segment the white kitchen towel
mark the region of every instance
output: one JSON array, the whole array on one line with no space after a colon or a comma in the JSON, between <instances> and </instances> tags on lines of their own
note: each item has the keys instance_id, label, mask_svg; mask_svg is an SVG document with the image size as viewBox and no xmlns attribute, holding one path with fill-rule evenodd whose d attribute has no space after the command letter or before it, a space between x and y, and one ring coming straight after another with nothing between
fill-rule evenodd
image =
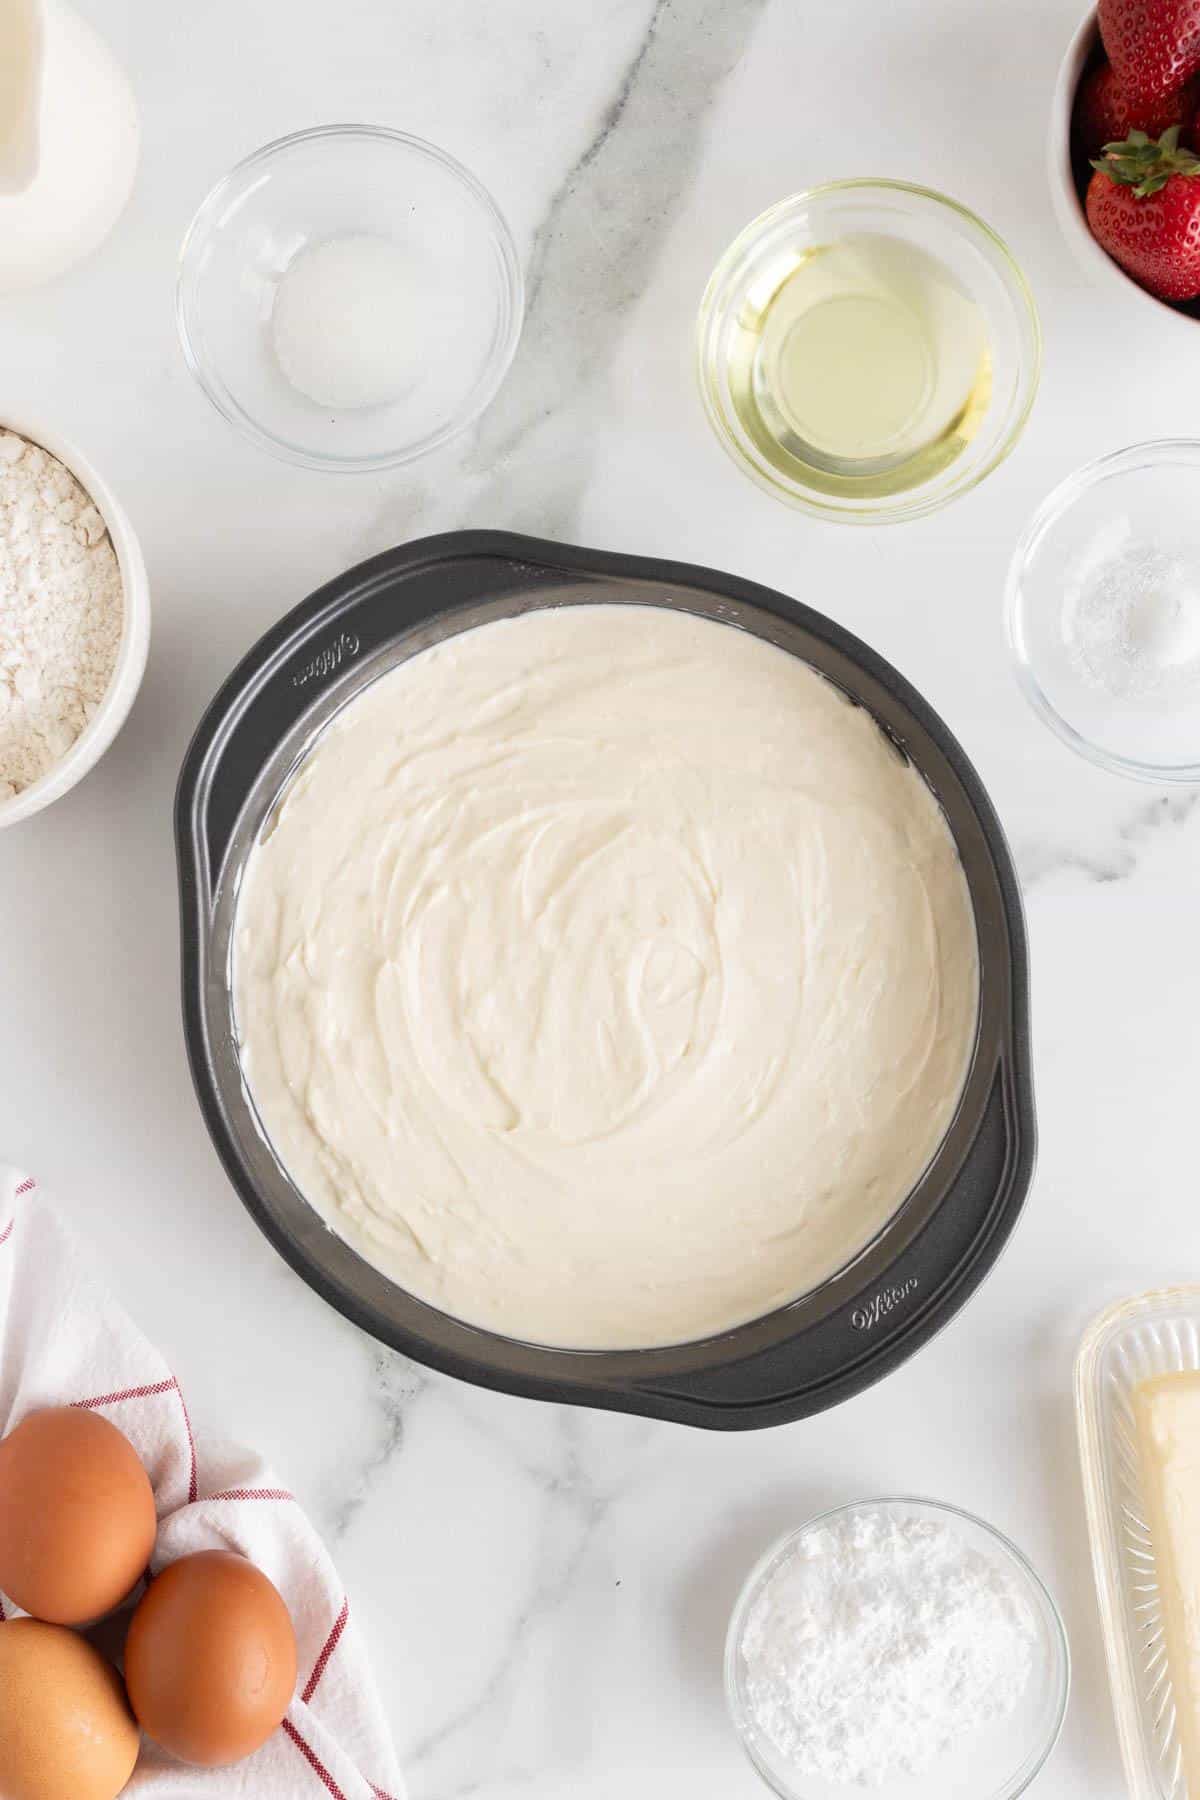
<instances>
[{"instance_id":1,"label":"white kitchen towel","mask_svg":"<svg viewBox=\"0 0 1200 1800\"><path fill-rule=\"evenodd\" d=\"M124 1793L142 1800L401 1800L403 1788L381 1705L333 1563L297 1502L252 1452L194 1439L181 1385L149 1342L91 1274L84 1253L32 1180L0 1165L0 1436L38 1406L69 1403L94 1409L117 1425L134 1444L152 1480L160 1519L152 1571L198 1549L227 1548L243 1553L272 1579L289 1607L298 1638L298 1691L280 1730L255 1754L234 1767L208 1771L184 1766L145 1740L137 1771ZM5 1595L0 1595L0 1619L18 1612Z\"/></svg>"}]
</instances>

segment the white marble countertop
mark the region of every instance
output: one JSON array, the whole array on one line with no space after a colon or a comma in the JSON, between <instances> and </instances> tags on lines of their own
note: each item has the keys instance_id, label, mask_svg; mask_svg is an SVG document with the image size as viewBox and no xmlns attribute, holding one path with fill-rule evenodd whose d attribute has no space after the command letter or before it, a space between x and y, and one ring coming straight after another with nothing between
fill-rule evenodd
<instances>
[{"instance_id":1,"label":"white marble countertop","mask_svg":"<svg viewBox=\"0 0 1200 1800\"><path fill-rule=\"evenodd\" d=\"M819 1507L872 1492L916 1490L983 1512L1024 1546L1059 1594L1074 1645L1076 1687L1064 1740L1038 1791L1066 1800L1115 1800L1123 1792L1091 1588L1070 1401L1071 1357L1087 1319L1118 1294L1200 1273L1195 1213L1200 813L1193 793L1162 794L1091 770L1052 739L1024 705L1006 663L999 598L1013 539L1043 492L1080 461L1144 437L1194 432L1200 413L1200 346L1185 367L1152 312L1085 285L1056 231L1042 169L1051 82L1080 0L965 6L962 0L511 0L486 8L471 0L211 0L196 8L85 0L133 76L143 113L146 149L133 207L97 258L47 291L0 301L0 390L79 441L122 493L145 543L156 631L143 695L120 741L81 789L0 841L0 1154L38 1172L87 1235L111 1283L176 1366L196 1415L264 1447L332 1542L368 1633L415 1800L751 1799L761 1791L726 1725L719 1686L722 1630L739 1578L771 1536ZM218 1166L193 1100L180 1037L171 796L185 741L216 684L262 629L326 578L369 553L435 528L498 525L724 567L804 598L862 634L918 684L974 757L1007 826L1024 882L1032 941L1040 1164L1022 1228L993 1277L942 1337L884 1384L825 1417L766 1433L728 1437L505 1399L429 1375L368 1341L292 1277L246 1217ZM276 464L233 436L198 393L177 352L171 312L174 251L198 198L236 158L280 132L333 118L375 119L434 138L484 175L511 220L532 278L528 329L508 385L482 428L413 472L327 477ZM806 521L761 494L726 461L703 421L690 363L692 318L709 267L736 229L769 202L809 182L852 173L901 175L948 189L993 222L1025 262L1044 312L1048 366L1030 429L1010 463L948 512L897 529L857 531Z\"/></svg>"}]
</instances>

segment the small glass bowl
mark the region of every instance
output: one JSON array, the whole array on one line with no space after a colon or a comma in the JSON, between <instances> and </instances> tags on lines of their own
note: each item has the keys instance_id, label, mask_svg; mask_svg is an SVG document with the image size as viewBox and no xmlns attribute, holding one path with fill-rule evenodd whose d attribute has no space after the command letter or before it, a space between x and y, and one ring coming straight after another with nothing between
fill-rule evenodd
<instances>
[{"instance_id":1,"label":"small glass bowl","mask_svg":"<svg viewBox=\"0 0 1200 1800\"><path fill-rule=\"evenodd\" d=\"M741 1644L749 1613L765 1584L805 1536L842 1517L882 1513L892 1517L948 1522L973 1549L1004 1570L1023 1590L1038 1624L1039 1642L1027 1690L1016 1712L1006 1719L965 1735L960 1746L924 1774L869 1788L876 1800L961 1800L968 1793L976 1800L1013 1800L1028 1788L1055 1748L1065 1717L1070 1686L1070 1654L1065 1629L1053 1597L1021 1552L995 1528L957 1507L916 1498L896 1497L860 1501L822 1513L776 1543L752 1569L733 1610L726 1641L725 1684L728 1708L745 1752L764 1782L782 1800L849 1800L867 1790L810 1778L801 1780L754 1723L746 1690Z\"/></svg>"},{"instance_id":2,"label":"small glass bowl","mask_svg":"<svg viewBox=\"0 0 1200 1800\"><path fill-rule=\"evenodd\" d=\"M1085 558L1129 544L1183 550L1200 569L1200 440L1162 440L1134 446L1096 460L1071 474L1043 502L1015 549L1007 577L1005 606L1008 638L1020 687L1041 719L1076 752L1110 771L1160 784L1200 784L1200 678L1171 688L1113 693L1090 677L1070 648L1075 586Z\"/></svg>"},{"instance_id":3,"label":"small glass bowl","mask_svg":"<svg viewBox=\"0 0 1200 1800\"><path fill-rule=\"evenodd\" d=\"M953 200L923 187L886 179L850 179L807 190L774 205L747 226L723 256L708 284L698 319L698 374L704 406L717 437L736 463L770 493L814 515L853 523L880 524L924 516L971 489L1004 460L1020 436L1036 396L1041 364L1041 332L1035 304L1024 275L1002 240L980 219ZM848 474L844 480L813 485L780 469L761 449L737 409L730 377L747 355L748 319L759 319L771 297L810 253L864 235L907 245L941 266L955 288L978 306L985 320L992 361L990 396L967 443L916 485L881 494L878 481Z\"/></svg>"},{"instance_id":4,"label":"small glass bowl","mask_svg":"<svg viewBox=\"0 0 1200 1800\"><path fill-rule=\"evenodd\" d=\"M269 144L245 159L209 193L182 244L176 294L177 325L185 358L204 392L222 415L262 447L284 459L320 470L379 470L417 459L468 426L492 400L515 354L523 317L523 281L516 249L507 224L484 187L457 160L419 138L381 127L347 124L312 128ZM413 302L396 329L420 336L419 372L403 396L383 405L334 411L309 399L286 380L273 353L272 314L279 281L298 254L310 246L360 234L394 241L412 258Z\"/></svg>"}]
</instances>

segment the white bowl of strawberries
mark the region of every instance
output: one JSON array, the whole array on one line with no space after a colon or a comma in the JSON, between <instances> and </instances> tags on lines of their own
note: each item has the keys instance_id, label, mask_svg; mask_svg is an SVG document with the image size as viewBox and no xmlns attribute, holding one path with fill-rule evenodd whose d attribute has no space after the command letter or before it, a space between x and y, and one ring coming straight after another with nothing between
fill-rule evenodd
<instances>
[{"instance_id":1,"label":"white bowl of strawberries","mask_svg":"<svg viewBox=\"0 0 1200 1800\"><path fill-rule=\"evenodd\" d=\"M1200 4L1195 0L1100 0L1077 29L1061 66L1052 109L1049 148L1051 187L1060 225L1084 267L1097 278L1149 297L1184 326L1200 323Z\"/></svg>"}]
</instances>

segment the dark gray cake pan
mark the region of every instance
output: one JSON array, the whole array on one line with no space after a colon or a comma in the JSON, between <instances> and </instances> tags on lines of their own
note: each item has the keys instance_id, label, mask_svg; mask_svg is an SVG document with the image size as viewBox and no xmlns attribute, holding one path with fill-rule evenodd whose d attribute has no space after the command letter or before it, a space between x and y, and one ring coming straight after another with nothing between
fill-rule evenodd
<instances>
[{"instance_id":1,"label":"dark gray cake pan","mask_svg":"<svg viewBox=\"0 0 1200 1800\"><path fill-rule=\"evenodd\" d=\"M1030 1072L1026 938L1017 881L1000 825L978 776L942 720L894 668L830 619L772 590L704 568L585 550L506 534L468 531L414 542L353 568L300 604L252 648L208 707L184 760L176 806L185 1036L198 1099L219 1156L247 1209L283 1257L316 1292L377 1340L460 1379L530 1397L608 1408L718 1429L755 1428L804 1417L842 1401L898 1368L961 1308L1000 1254L1024 1203L1035 1159L1035 1122ZM528 609L602 602L680 608L754 633L812 665L865 709L936 794L956 839L974 907L980 954L980 1014L970 1071L955 1118L936 1156L900 1210L853 1263L819 1289L768 1315L703 1341L641 1351L576 1351L521 1342L473 1327L427 1305L377 1271L327 1226L291 1182L264 1139L242 1078L232 1016L230 973L232 926L241 872L283 785L321 727L370 682L415 652L461 630Z\"/></svg>"}]
</instances>

